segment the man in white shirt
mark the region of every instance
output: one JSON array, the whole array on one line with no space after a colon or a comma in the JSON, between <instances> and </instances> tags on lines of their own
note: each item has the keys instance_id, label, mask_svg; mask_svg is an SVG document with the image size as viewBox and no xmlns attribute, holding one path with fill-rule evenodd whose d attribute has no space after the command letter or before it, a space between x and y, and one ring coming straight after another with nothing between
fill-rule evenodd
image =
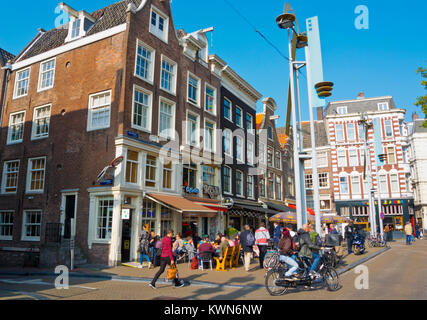
<instances>
[{"instance_id":1,"label":"man in white shirt","mask_svg":"<svg viewBox=\"0 0 427 320\"><path fill-rule=\"evenodd\" d=\"M260 224L260 228L256 230L255 234L256 244L258 246L260 254L259 255L260 269L263 269L263 264L265 255L267 251L268 240L270 239L270 235L268 230L265 228L265 224L266 223L262 222Z\"/></svg>"}]
</instances>

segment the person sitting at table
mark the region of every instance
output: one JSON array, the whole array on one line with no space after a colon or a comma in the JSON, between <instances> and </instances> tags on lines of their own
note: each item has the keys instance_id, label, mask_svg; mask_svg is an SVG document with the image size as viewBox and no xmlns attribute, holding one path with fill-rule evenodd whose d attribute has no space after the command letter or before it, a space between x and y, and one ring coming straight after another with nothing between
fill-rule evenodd
<instances>
[{"instance_id":1,"label":"person sitting at table","mask_svg":"<svg viewBox=\"0 0 427 320\"><path fill-rule=\"evenodd\" d=\"M220 245L221 243L222 234L218 232L214 241L214 242L216 245Z\"/></svg>"},{"instance_id":2,"label":"person sitting at table","mask_svg":"<svg viewBox=\"0 0 427 320\"><path fill-rule=\"evenodd\" d=\"M188 236L184 245L185 248L188 254L188 257L190 261L192 261L194 257L196 250L193 241L193 239L190 235L189 238Z\"/></svg>"},{"instance_id":3,"label":"person sitting at table","mask_svg":"<svg viewBox=\"0 0 427 320\"><path fill-rule=\"evenodd\" d=\"M205 234L203 243L199 245L198 252L200 256L202 256L204 255L202 254L207 252L211 254L211 258L212 257L215 251L215 250L209 241L209 237L206 235Z\"/></svg>"},{"instance_id":4,"label":"person sitting at table","mask_svg":"<svg viewBox=\"0 0 427 320\"><path fill-rule=\"evenodd\" d=\"M224 257L225 251L229 246L230 246L228 241L226 237L222 235L221 242L219 249L219 260L222 261Z\"/></svg>"},{"instance_id":5,"label":"person sitting at table","mask_svg":"<svg viewBox=\"0 0 427 320\"><path fill-rule=\"evenodd\" d=\"M226 238L229 244L229 247L234 247L235 245L234 241L230 239L232 238L230 236L226 236Z\"/></svg>"}]
</instances>

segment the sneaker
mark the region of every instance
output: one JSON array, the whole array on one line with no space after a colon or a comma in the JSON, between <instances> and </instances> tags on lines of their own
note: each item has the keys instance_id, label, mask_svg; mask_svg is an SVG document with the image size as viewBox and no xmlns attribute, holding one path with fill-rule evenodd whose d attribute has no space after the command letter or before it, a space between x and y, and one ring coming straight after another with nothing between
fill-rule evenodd
<instances>
[{"instance_id":1,"label":"sneaker","mask_svg":"<svg viewBox=\"0 0 427 320\"><path fill-rule=\"evenodd\" d=\"M140 270L142 268L142 264L139 264L138 267Z\"/></svg>"},{"instance_id":2,"label":"sneaker","mask_svg":"<svg viewBox=\"0 0 427 320\"><path fill-rule=\"evenodd\" d=\"M148 267L148 269L151 269L152 268L152 264L153 263L149 262Z\"/></svg>"},{"instance_id":3,"label":"sneaker","mask_svg":"<svg viewBox=\"0 0 427 320\"><path fill-rule=\"evenodd\" d=\"M183 287L185 285L184 282L185 281L180 281L177 285L176 283L174 287L177 288Z\"/></svg>"},{"instance_id":4,"label":"sneaker","mask_svg":"<svg viewBox=\"0 0 427 320\"><path fill-rule=\"evenodd\" d=\"M157 289L156 286L151 283L149 285L151 288L156 290Z\"/></svg>"}]
</instances>

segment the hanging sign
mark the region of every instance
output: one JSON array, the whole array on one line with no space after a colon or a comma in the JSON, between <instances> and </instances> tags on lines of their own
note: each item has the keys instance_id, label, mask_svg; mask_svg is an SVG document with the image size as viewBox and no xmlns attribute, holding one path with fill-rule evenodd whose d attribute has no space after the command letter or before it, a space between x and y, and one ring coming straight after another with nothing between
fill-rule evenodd
<instances>
[{"instance_id":1,"label":"hanging sign","mask_svg":"<svg viewBox=\"0 0 427 320\"><path fill-rule=\"evenodd\" d=\"M122 209L122 220L129 220L130 218L130 209Z\"/></svg>"}]
</instances>

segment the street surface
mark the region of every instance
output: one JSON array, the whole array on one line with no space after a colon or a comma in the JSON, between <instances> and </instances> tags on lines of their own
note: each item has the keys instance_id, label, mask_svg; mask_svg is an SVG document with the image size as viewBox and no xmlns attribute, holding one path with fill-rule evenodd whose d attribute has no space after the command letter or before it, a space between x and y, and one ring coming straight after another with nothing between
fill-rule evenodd
<instances>
[{"instance_id":1,"label":"street surface","mask_svg":"<svg viewBox=\"0 0 427 320\"><path fill-rule=\"evenodd\" d=\"M407 246L402 242L392 243L392 249L370 260L364 264L369 270L369 289L355 289L355 280L359 275L353 270L341 275L342 288L336 292L330 292L325 289L292 291L281 297L271 297L264 288L255 289L250 287L231 288L225 287L206 287L199 285L192 285L177 289L171 287L171 284L157 283L158 290L154 290L148 287L148 283L116 280L108 281L89 278L70 278L69 289L57 290L54 285L55 277L28 277L6 276L0 277L0 300L117 300L186 299L193 300L197 299L228 300L244 299L265 300L299 299L297 300L314 299L330 300L335 299L366 300L383 299L427 299L427 240L418 240L413 246ZM263 285L262 281L254 282L246 273L242 273L239 279L233 278L231 282L243 285Z\"/></svg>"}]
</instances>

